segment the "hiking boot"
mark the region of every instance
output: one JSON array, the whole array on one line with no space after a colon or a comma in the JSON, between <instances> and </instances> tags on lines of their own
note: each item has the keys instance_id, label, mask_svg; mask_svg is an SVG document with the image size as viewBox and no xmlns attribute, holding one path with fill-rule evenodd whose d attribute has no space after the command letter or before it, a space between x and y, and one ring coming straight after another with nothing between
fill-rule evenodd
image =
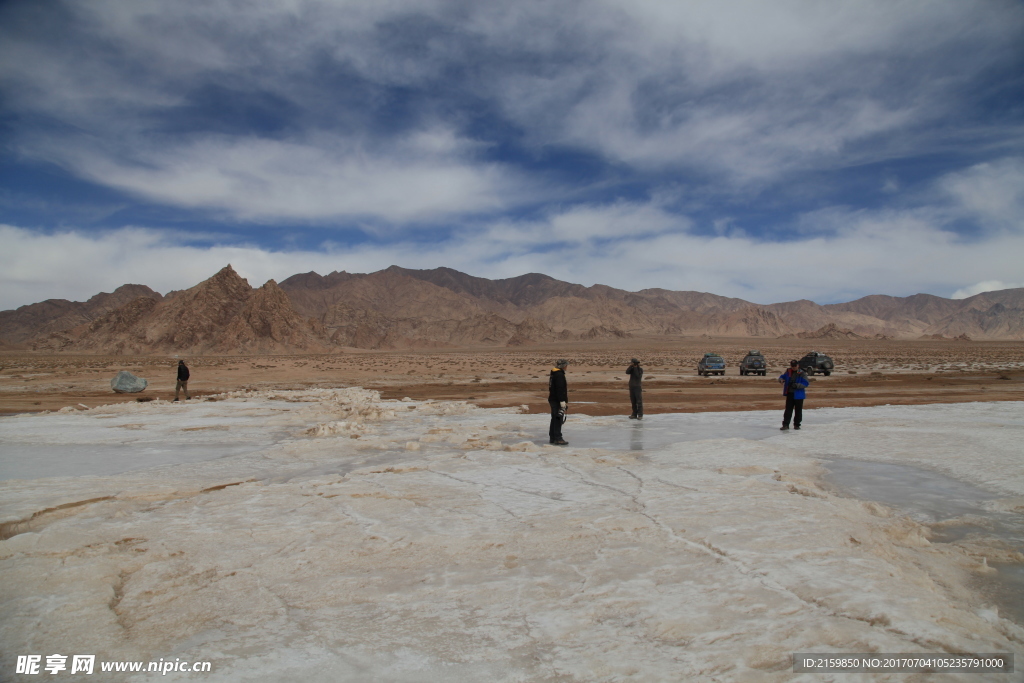
<instances>
[{"instance_id":1,"label":"hiking boot","mask_svg":"<svg viewBox=\"0 0 1024 683\"><path fill-rule=\"evenodd\" d=\"M638 419L636 415L631 415L630 414L629 419Z\"/></svg>"},{"instance_id":2,"label":"hiking boot","mask_svg":"<svg viewBox=\"0 0 1024 683\"><path fill-rule=\"evenodd\" d=\"M784 426L780 427L780 430L788 430L790 429L788 425L782 425Z\"/></svg>"},{"instance_id":3,"label":"hiking boot","mask_svg":"<svg viewBox=\"0 0 1024 683\"><path fill-rule=\"evenodd\" d=\"M638 420L642 420L643 419L643 415L638 415L637 418Z\"/></svg>"},{"instance_id":4,"label":"hiking boot","mask_svg":"<svg viewBox=\"0 0 1024 683\"><path fill-rule=\"evenodd\" d=\"M799 430L802 428L798 425L796 425L792 428L795 430Z\"/></svg>"},{"instance_id":5,"label":"hiking boot","mask_svg":"<svg viewBox=\"0 0 1024 683\"><path fill-rule=\"evenodd\" d=\"M558 439L560 440L553 441L552 444L555 445L563 446L568 445L568 442L563 439Z\"/></svg>"}]
</instances>

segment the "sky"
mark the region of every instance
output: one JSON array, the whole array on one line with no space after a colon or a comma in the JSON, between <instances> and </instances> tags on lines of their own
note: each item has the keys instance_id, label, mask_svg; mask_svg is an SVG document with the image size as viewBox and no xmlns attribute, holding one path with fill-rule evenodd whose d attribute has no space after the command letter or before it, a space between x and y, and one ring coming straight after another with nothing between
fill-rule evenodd
<instances>
[{"instance_id":1,"label":"sky","mask_svg":"<svg viewBox=\"0 0 1024 683\"><path fill-rule=\"evenodd\" d=\"M922 292L953 298L1024 285L1024 4L1016 0L516 0L502 3L430 0L6 0L0 4L0 310L53 298L82 300L130 281L164 292L193 286L229 263L254 286L297 273L447 267L494 280L534 272L585 285L705 291L764 304L802 299L831 304L871 294L906 296Z\"/></svg>"}]
</instances>

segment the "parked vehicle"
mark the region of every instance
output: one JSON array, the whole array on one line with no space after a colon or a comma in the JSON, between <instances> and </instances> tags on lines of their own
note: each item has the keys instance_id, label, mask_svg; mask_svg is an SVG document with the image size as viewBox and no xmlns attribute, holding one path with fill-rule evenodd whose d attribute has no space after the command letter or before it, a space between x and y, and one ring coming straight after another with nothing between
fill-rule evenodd
<instances>
[{"instance_id":1,"label":"parked vehicle","mask_svg":"<svg viewBox=\"0 0 1024 683\"><path fill-rule=\"evenodd\" d=\"M750 350L739 364L739 371L740 375L746 375L751 374L765 376L766 374L768 365L763 355L757 350Z\"/></svg>"},{"instance_id":2,"label":"parked vehicle","mask_svg":"<svg viewBox=\"0 0 1024 683\"><path fill-rule=\"evenodd\" d=\"M814 351L809 351L799 362L799 367L809 375L813 375L820 372L826 376L830 375L834 368L834 362L828 355Z\"/></svg>"},{"instance_id":3,"label":"parked vehicle","mask_svg":"<svg viewBox=\"0 0 1024 683\"><path fill-rule=\"evenodd\" d=\"M706 352L698 363L697 368L698 375L708 376L712 374L725 375L725 362L723 358L720 354L712 352Z\"/></svg>"}]
</instances>

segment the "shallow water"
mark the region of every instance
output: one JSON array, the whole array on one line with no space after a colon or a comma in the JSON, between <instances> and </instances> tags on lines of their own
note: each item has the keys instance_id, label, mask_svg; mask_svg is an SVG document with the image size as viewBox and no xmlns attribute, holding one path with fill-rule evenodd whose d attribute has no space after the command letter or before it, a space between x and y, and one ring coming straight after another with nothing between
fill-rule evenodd
<instances>
[{"instance_id":1,"label":"shallow water","mask_svg":"<svg viewBox=\"0 0 1024 683\"><path fill-rule=\"evenodd\" d=\"M631 420L626 416L608 419L605 423L589 424L572 421L572 415L563 428L563 436L574 447L638 451L659 449L677 443L712 439L735 438L758 440L780 435L781 412L752 412L655 414L647 416L642 420ZM818 424L836 421L834 417L819 416ZM801 435L794 433L794 438Z\"/></svg>"},{"instance_id":2,"label":"shallow water","mask_svg":"<svg viewBox=\"0 0 1024 683\"><path fill-rule=\"evenodd\" d=\"M927 469L901 464L874 462L843 458L821 458L828 471L825 480L840 491L855 498L882 503L929 527L932 542L954 542L966 539L996 542L1024 553L1024 515L995 511L986 504L999 497L976 486ZM1024 625L1024 564L990 563L998 572L992 578L984 577L978 579L978 590L999 607L1000 614Z\"/></svg>"},{"instance_id":3,"label":"shallow water","mask_svg":"<svg viewBox=\"0 0 1024 683\"><path fill-rule=\"evenodd\" d=\"M984 490L933 471L907 465L840 458L828 458L824 463L830 473L825 479L854 497L883 503L899 509L921 523L929 525L963 516L986 514L983 503L996 497Z\"/></svg>"}]
</instances>

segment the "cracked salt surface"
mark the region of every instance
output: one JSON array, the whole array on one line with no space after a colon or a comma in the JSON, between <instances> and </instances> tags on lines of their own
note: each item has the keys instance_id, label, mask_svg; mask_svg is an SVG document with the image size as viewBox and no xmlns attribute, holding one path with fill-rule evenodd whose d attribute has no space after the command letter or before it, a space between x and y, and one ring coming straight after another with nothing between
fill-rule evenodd
<instances>
[{"instance_id":1,"label":"cracked salt surface","mask_svg":"<svg viewBox=\"0 0 1024 683\"><path fill-rule=\"evenodd\" d=\"M565 429L570 447L546 446L547 417L443 402L382 401L374 392L354 389L241 393L189 404L119 404L85 411L0 419L0 539L0 668L13 672L9 653L89 652L109 660L175 659L214 662L207 680L569 681L820 680L792 674L792 652L1024 652L1024 628L1003 617L997 597L978 590L976 578L991 575L988 559L1007 560L1009 550L993 542L930 543L928 526L887 506L838 494L824 480L829 458L909 465L978 486L991 494L982 507L1019 518L1024 510L1024 478L1018 453L1024 415L1019 403L808 410L803 432L779 433L779 412L648 416L644 421L571 415ZM125 470L127 451L164 449L139 469ZM36 448L67 449L65 461L31 462ZM843 680L916 680L912 675L875 675ZM983 674L946 674L943 680L987 680Z\"/></svg>"}]
</instances>

